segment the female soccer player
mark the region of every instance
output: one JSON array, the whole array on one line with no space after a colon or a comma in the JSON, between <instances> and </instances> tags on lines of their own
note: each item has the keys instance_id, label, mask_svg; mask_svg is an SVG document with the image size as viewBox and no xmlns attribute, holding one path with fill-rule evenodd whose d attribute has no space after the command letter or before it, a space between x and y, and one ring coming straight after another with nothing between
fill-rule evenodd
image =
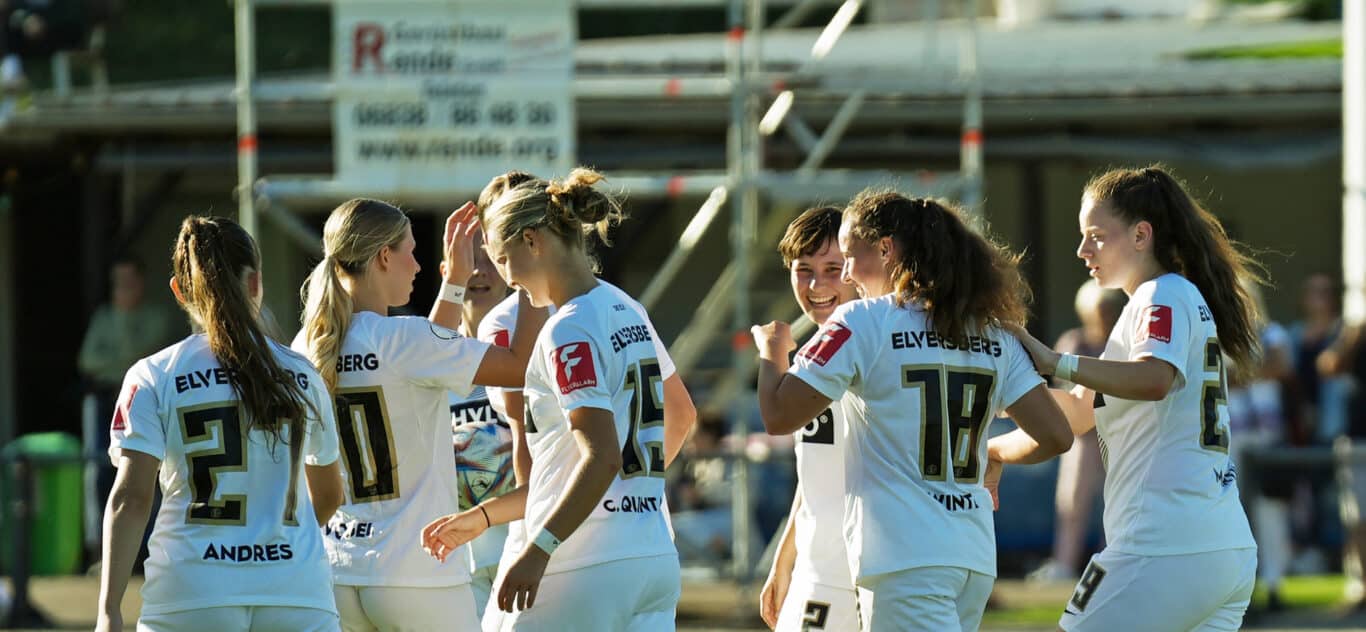
<instances>
[{"instance_id":1,"label":"female soccer player","mask_svg":"<svg viewBox=\"0 0 1366 632\"><path fill-rule=\"evenodd\" d=\"M422 524L459 507L446 391L467 394L475 384L519 386L543 310L522 309L518 333L508 350L458 335L464 285L473 268L472 239L477 227L474 204L468 204L448 217L445 235L445 285L429 319L386 316L388 308L407 303L419 265L413 255L415 242L407 216L397 209L380 201L359 199L342 204L329 216L324 231L324 259L315 267L305 291L304 327L293 344L318 367L335 400L348 497L325 533L342 623L345 630L473 629L479 625L468 564L441 565L423 554L419 540Z\"/></svg>"},{"instance_id":2,"label":"female soccer player","mask_svg":"<svg viewBox=\"0 0 1366 632\"><path fill-rule=\"evenodd\" d=\"M1005 409L1035 441L1026 449L1002 457L1009 462L1035 462L1058 455L1072 444L1066 423L1019 343L995 323L1023 322L1027 289L1018 272L1018 259L969 228L954 210L934 200L908 198L896 193L864 192L845 209L839 236L846 277L866 299L839 306L788 369L788 352L795 348L788 325L777 322L753 329L760 356L758 396L765 428L772 434L793 433L840 398L846 414L844 526L865 631L976 630L996 573L992 493L983 485L1000 472L987 469L985 430L991 419Z\"/></svg>"},{"instance_id":3,"label":"female soccer player","mask_svg":"<svg viewBox=\"0 0 1366 632\"><path fill-rule=\"evenodd\" d=\"M797 631L806 628L837 630L858 630L857 595L850 575L847 552L843 538L843 501L844 487L842 445L845 439L843 410L833 404L795 434L798 479L792 509L760 598L760 614L769 626L780 631ZM789 272L793 295L805 316L820 327L837 307L858 297L854 286L842 280L843 260L837 241L842 211L834 206L808 209L789 224L778 249Z\"/></svg>"},{"instance_id":4,"label":"female soccer player","mask_svg":"<svg viewBox=\"0 0 1366 632\"><path fill-rule=\"evenodd\" d=\"M468 281L465 299L462 309L460 332L463 336L506 347L509 340L490 340L477 336L478 329L489 311L501 302L508 293L508 287L497 274L482 247L482 241L476 234L474 248L474 270ZM491 529L469 544L468 549L473 592L478 616L483 618L508 530L506 525ZM475 386L467 395L462 396L454 392L448 393L453 429L466 424L496 424L510 430L508 423L496 410L490 397L501 396L494 387ZM458 446L454 452L458 467L460 455ZM517 297L511 297L515 306ZM505 446L510 452L513 446Z\"/></svg>"},{"instance_id":5,"label":"female soccer player","mask_svg":"<svg viewBox=\"0 0 1366 632\"><path fill-rule=\"evenodd\" d=\"M666 435L664 383L671 376L656 352L654 329L637 303L596 277L584 243L585 232L596 230L602 238L621 215L616 202L593 187L602 177L588 169L576 169L562 182L531 181L507 192L483 215L490 256L508 283L529 293L534 305L558 307L538 339L524 387L526 433L532 458L530 484L472 510L431 523L424 531L424 543L440 559L491 524L499 524L525 516L529 545L504 572L497 591L498 607L513 614L504 620L504 630L671 630L681 588L677 555L672 542L664 499L663 476L666 452L677 448Z\"/></svg>"},{"instance_id":6,"label":"female soccer player","mask_svg":"<svg viewBox=\"0 0 1366 632\"><path fill-rule=\"evenodd\" d=\"M460 331L462 335L506 348L510 343L509 331L514 327L518 297L509 295L509 287L493 266L482 246L482 237L477 232L473 246L474 268L467 282L465 300L462 306ZM487 606L505 544L512 525L498 525L469 543L471 582L477 613L481 620L490 613ZM496 423L511 428L507 409L502 404L506 396L503 388L477 386L465 397L449 391L453 428L467 423ZM508 188L532 179L531 175L516 170L496 177L484 188L477 201L478 209L485 209ZM519 458L526 461L523 471L529 470L529 458L515 439L512 447L513 469L517 470ZM519 405L515 415L520 425L521 412Z\"/></svg>"},{"instance_id":7,"label":"female soccer player","mask_svg":"<svg viewBox=\"0 0 1366 632\"><path fill-rule=\"evenodd\" d=\"M127 373L111 426L110 457L119 467L105 518L98 631L123 631L120 606L142 538L159 476L163 498L149 544L139 630L334 631L339 624L319 525L324 524L342 501L335 422L325 386L307 360L268 339L259 320L262 289L260 253L254 241L238 224L224 218L190 217L183 221L174 249L171 288L179 303L204 330L136 363Z\"/></svg>"},{"instance_id":8,"label":"female soccer player","mask_svg":"<svg viewBox=\"0 0 1366 632\"><path fill-rule=\"evenodd\" d=\"M1112 630L1132 627L1135 613L1143 612L1145 630L1237 630L1249 603L1255 578L1256 546L1238 496L1235 473L1230 461L1224 353L1240 368L1257 366L1259 316L1240 279L1256 279L1256 263L1236 249L1215 217L1198 205L1174 177L1159 167L1112 170L1092 180L1084 189L1079 217L1082 238L1077 254L1102 287L1123 289L1130 297L1100 359L1057 353L1017 330L1039 369L1079 385L1069 393L1055 392L1076 434L1097 428L1106 466L1104 523L1108 547L1092 558L1060 620L1062 630ZM1002 451L1011 444L1008 436L999 438Z\"/></svg>"}]
</instances>

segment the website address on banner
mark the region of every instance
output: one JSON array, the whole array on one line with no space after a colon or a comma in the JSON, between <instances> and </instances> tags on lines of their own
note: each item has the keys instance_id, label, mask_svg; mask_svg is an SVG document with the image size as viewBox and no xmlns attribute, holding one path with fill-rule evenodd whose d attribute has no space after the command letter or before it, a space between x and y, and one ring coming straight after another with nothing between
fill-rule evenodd
<instances>
[{"instance_id":1,"label":"website address on banner","mask_svg":"<svg viewBox=\"0 0 1366 632\"><path fill-rule=\"evenodd\" d=\"M357 155L361 160L385 162L434 162L464 159L494 159L504 157L550 160L556 160L560 155L561 140L553 137L507 139L486 136L482 137L456 139L442 138L419 140L373 140L359 141L356 146Z\"/></svg>"}]
</instances>

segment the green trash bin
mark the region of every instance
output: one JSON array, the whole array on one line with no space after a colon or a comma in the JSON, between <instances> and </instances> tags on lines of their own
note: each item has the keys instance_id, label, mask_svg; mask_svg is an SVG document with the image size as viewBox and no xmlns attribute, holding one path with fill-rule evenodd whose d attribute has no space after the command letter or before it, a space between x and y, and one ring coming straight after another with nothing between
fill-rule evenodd
<instances>
[{"instance_id":1,"label":"green trash bin","mask_svg":"<svg viewBox=\"0 0 1366 632\"><path fill-rule=\"evenodd\" d=\"M13 463L17 456L24 455L35 461L30 466L30 477L33 485L32 512L29 527L29 558L31 575L56 575L78 573L82 555L82 481L81 442L73 435L57 432L25 434L0 450L0 459L5 465L0 470L3 493L3 511L0 516L0 559L7 574L12 572L13 543L18 535L16 531L15 501L22 498Z\"/></svg>"}]
</instances>

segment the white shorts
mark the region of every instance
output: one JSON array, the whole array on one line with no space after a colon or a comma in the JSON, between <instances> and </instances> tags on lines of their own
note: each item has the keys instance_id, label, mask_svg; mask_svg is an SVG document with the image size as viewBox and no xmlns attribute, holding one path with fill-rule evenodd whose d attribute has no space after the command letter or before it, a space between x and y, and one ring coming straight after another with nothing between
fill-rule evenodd
<instances>
[{"instance_id":1,"label":"white shorts","mask_svg":"<svg viewBox=\"0 0 1366 632\"><path fill-rule=\"evenodd\" d=\"M804 632L808 630L829 630L837 632L859 630L857 591L850 589L843 589L810 581L803 578L793 578L780 610L775 632Z\"/></svg>"},{"instance_id":2,"label":"white shorts","mask_svg":"<svg viewBox=\"0 0 1366 632\"><path fill-rule=\"evenodd\" d=\"M502 621L502 632L632 632L643 630L654 632L670 632L675 629L676 607L681 594L680 562L675 554L618 560L544 576L540 584L533 607L505 615Z\"/></svg>"},{"instance_id":3,"label":"white shorts","mask_svg":"<svg viewBox=\"0 0 1366 632\"><path fill-rule=\"evenodd\" d=\"M482 620L488 608L491 592L498 570L497 564L476 570L472 574L472 579L470 585L476 608L476 614ZM495 603L493 609L497 608Z\"/></svg>"},{"instance_id":4,"label":"white shorts","mask_svg":"<svg viewBox=\"0 0 1366 632\"><path fill-rule=\"evenodd\" d=\"M344 632L422 632L430 630L479 630L479 624L473 594L468 583L456 586L432 587L348 586L342 585L333 586Z\"/></svg>"},{"instance_id":5,"label":"white shorts","mask_svg":"<svg viewBox=\"0 0 1366 632\"><path fill-rule=\"evenodd\" d=\"M1253 592L1257 562L1255 547L1194 554L1163 556L1136 556L1106 550L1092 557L1058 625L1067 632L1108 631L1134 628L1135 616L1142 616L1144 629L1156 631L1233 631L1239 629Z\"/></svg>"},{"instance_id":6,"label":"white shorts","mask_svg":"<svg viewBox=\"0 0 1366 632\"><path fill-rule=\"evenodd\" d=\"M231 606L188 610L156 615L142 615L136 626L137 632L197 632L205 630L228 632L337 632L340 628L337 614L322 609L274 606Z\"/></svg>"},{"instance_id":7,"label":"white shorts","mask_svg":"<svg viewBox=\"0 0 1366 632\"><path fill-rule=\"evenodd\" d=\"M975 632L979 626L996 578L959 567L935 566L910 569L866 578L858 584L859 609L864 632L948 632L952 631Z\"/></svg>"}]
</instances>

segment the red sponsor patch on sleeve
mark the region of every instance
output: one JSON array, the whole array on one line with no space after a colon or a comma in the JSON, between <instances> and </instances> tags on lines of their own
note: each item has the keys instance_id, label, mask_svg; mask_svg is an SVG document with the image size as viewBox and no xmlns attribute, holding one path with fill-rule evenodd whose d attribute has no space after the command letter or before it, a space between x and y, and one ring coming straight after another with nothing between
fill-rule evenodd
<instances>
[{"instance_id":1,"label":"red sponsor patch on sleeve","mask_svg":"<svg viewBox=\"0 0 1366 632\"><path fill-rule=\"evenodd\" d=\"M500 347L509 348L510 346L510 336L509 331L504 329L505 330L498 330L493 333L491 340L493 345Z\"/></svg>"},{"instance_id":2,"label":"red sponsor patch on sleeve","mask_svg":"<svg viewBox=\"0 0 1366 632\"><path fill-rule=\"evenodd\" d=\"M1151 338L1166 343L1171 343L1173 315L1172 307L1163 305L1153 305L1146 308L1140 317L1137 329L1135 342L1142 342Z\"/></svg>"},{"instance_id":3,"label":"red sponsor patch on sleeve","mask_svg":"<svg viewBox=\"0 0 1366 632\"><path fill-rule=\"evenodd\" d=\"M133 384L124 391L116 405L111 425L111 430L118 431L123 431L127 429L127 421L131 413L131 406L138 390L138 384Z\"/></svg>"},{"instance_id":4,"label":"red sponsor patch on sleeve","mask_svg":"<svg viewBox=\"0 0 1366 632\"><path fill-rule=\"evenodd\" d=\"M557 384L562 394L566 395L576 390L587 387L597 386L596 372L590 346L585 341L563 345L555 349L552 355L552 363L556 376Z\"/></svg>"},{"instance_id":5,"label":"red sponsor patch on sleeve","mask_svg":"<svg viewBox=\"0 0 1366 632\"><path fill-rule=\"evenodd\" d=\"M832 321L826 324L802 349L798 354L824 367L833 357L836 352L850 339L852 333L844 324Z\"/></svg>"}]
</instances>

